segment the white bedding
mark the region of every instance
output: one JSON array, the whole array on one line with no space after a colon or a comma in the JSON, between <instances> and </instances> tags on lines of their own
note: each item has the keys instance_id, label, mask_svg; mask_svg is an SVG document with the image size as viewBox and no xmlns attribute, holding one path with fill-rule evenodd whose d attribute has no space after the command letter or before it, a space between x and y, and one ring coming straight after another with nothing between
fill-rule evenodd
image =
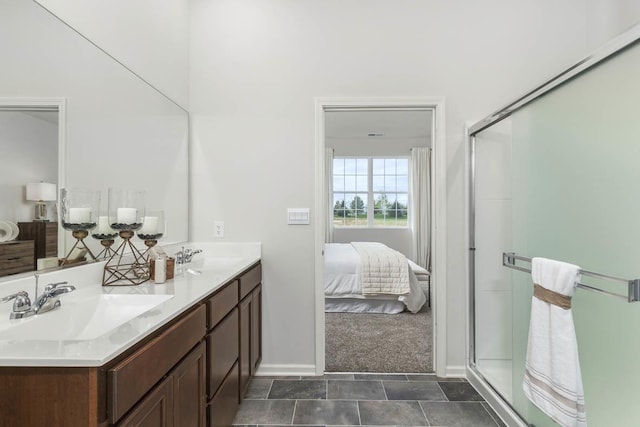
<instances>
[{"instance_id":1,"label":"white bedding","mask_svg":"<svg viewBox=\"0 0 640 427\"><path fill-rule=\"evenodd\" d=\"M350 243L343 244L337 243L325 244L325 265L324 274L326 311L348 311L344 305L340 305L338 299L343 299L345 303L354 300L378 300L372 305L387 307L382 312L393 313L402 311L405 307L410 311L415 313L425 304L426 298L413 270L409 267L409 293L404 295L363 295L362 288L358 274L358 267L360 263L360 257L358 253ZM366 311L363 304L355 304L361 308L353 311L361 312Z\"/></svg>"},{"instance_id":2,"label":"white bedding","mask_svg":"<svg viewBox=\"0 0 640 427\"><path fill-rule=\"evenodd\" d=\"M397 251L392 249L381 243L375 242L351 242L351 244L359 254L360 258L360 262L357 272L363 295L406 295L410 293L408 260L404 255Z\"/></svg>"}]
</instances>

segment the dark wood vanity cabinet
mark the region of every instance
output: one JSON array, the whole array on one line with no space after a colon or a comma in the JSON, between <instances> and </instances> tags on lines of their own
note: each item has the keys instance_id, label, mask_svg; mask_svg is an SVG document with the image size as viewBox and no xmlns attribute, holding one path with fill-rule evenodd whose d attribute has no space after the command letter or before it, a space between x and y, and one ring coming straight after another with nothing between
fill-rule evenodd
<instances>
[{"instance_id":1,"label":"dark wood vanity cabinet","mask_svg":"<svg viewBox=\"0 0 640 427\"><path fill-rule=\"evenodd\" d=\"M204 426L204 385L206 348L201 338L205 335L206 321L206 311L203 305L199 306L176 322L155 338L112 366L107 371L107 410L109 423L121 426L182 425ZM183 424L184 417L195 420L195 424ZM154 419L161 424L149 423ZM122 419L127 412L132 412Z\"/></svg>"},{"instance_id":2,"label":"dark wood vanity cabinet","mask_svg":"<svg viewBox=\"0 0 640 427\"><path fill-rule=\"evenodd\" d=\"M209 322L209 331L207 335L208 382L207 393L208 405L207 403L208 426L223 426L231 424L239 405L238 393L239 379L238 359L239 355L239 325L238 302L239 288L238 281L235 280L214 294L207 302Z\"/></svg>"},{"instance_id":3,"label":"dark wood vanity cabinet","mask_svg":"<svg viewBox=\"0 0 640 427\"><path fill-rule=\"evenodd\" d=\"M240 398L243 398L246 394L248 386L261 360L262 353L261 328L262 305L261 290L261 266L258 265L242 275L239 280L240 284L240 302L239 306L240 312Z\"/></svg>"},{"instance_id":4,"label":"dark wood vanity cabinet","mask_svg":"<svg viewBox=\"0 0 640 427\"><path fill-rule=\"evenodd\" d=\"M130 427L179 427L230 426L249 382L261 360L261 267L258 263L199 302L155 333L104 366L83 368L63 367L0 367L0 426L21 427L42 426L87 427L125 426Z\"/></svg>"},{"instance_id":5,"label":"dark wood vanity cabinet","mask_svg":"<svg viewBox=\"0 0 640 427\"><path fill-rule=\"evenodd\" d=\"M171 377L167 377L150 392L134 409L131 413L117 425L124 427L175 427L173 416L173 381Z\"/></svg>"},{"instance_id":6,"label":"dark wood vanity cabinet","mask_svg":"<svg viewBox=\"0 0 640 427\"><path fill-rule=\"evenodd\" d=\"M209 332L207 336L208 375L208 427L229 426L245 393L249 382L254 374L261 359L261 264L258 263L243 273L235 280L217 291L207 302L209 321Z\"/></svg>"},{"instance_id":7,"label":"dark wood vanity cabinet","mask_svg":"<svg viewBox=\"0 0 640 427\"><path fill-rule=\"evenodd\" d=\"M204 427L206 423L206 417L204 399L206 364L206 349L203 342L193 350L158 384L137 404L132 411L119 422L117 426L128 427L178 427L183 426Z\"/></svg>"}]
</instances>

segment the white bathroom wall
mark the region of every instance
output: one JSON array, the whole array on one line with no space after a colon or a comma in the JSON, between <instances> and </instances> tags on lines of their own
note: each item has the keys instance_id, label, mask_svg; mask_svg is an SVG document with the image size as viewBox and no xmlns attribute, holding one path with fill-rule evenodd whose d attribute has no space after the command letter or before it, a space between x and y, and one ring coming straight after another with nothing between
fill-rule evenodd
<instances>
[{"instance_id":1,"label":"white bathroom wall","mask_svg":"<svg viewBox=\"0 0 640 427\"><path fill-rule=\"evenodd\" d=\"M87 1L67 0L35 0L43 6L162 92L184 108L188 108L188 72L189 50L188 30L189 16L189 0L91 0Z\"/></svg>"},{"instance_id":2,"label":"white bathroom wall","mask_svg":"<svg viewBox=\"0 0 640 427\"><path fill-rule=\"evenodd\" d=\"M2 181L0 185L0 220L7 220L15 222L33 220L34 214L34 202L26 201L25 196L26 184L32 182L45 182L56 183L58 179L57 161L50 161L57 158L58 150L58 139L57 112L40 112L36 116L27 112L9 111L0 111L0 155L2 171Z\"/></svg>"},{"instance_id":3,"label":"white bathroom wall","mask_svg":"<svg viewBox=\"0 0 640 427\"><path fill-rule=\"evenodd\" d=\"M640 3L636 0L585 0L587 13L587 41L589 49L595 49L620 33L634 25L640 22Z\"/></svg>"},{"instance_id":4,"label":"white bathroom wall","mask_svg":"<svg viewBox=\"0 0 640 427\"><path fill-rule=\"evenodd\" d=\"M285 216L287 207L314 207L314 98L323 97L445 96L446 100L447 183L447 284L447 340L447 372L465 372L465 318L464 301L467 273L463 263L466 249L464 122L484 116L586 54L584 0L512 2L505 0L442 2L403 0L307 0L193 0L191 14L191 75L192 150L191 159L192 193L191 213L192 239L213 240L213 221L225 220L225 240L263 242L264 294L264 366L290 371L315 368L314 306L314 236L312 226L287 226Z\"/></svg>"}]
</instances>

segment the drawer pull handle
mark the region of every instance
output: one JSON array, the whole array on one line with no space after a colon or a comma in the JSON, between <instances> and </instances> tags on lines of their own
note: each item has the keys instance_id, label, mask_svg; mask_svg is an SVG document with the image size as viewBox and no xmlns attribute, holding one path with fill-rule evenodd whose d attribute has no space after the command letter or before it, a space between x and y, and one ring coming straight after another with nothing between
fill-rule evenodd
<instances>
[{"instance_id":1,"label":"drawer pull handle","mask_svg":"<svg viewBox=\"0 0 640 427\"><path fill-rule=\"evenodd\" d=\"M9 258L6 260L11 261L18 260L22 257L11 257L13 258Z\"/></svg>"}]
</instances>

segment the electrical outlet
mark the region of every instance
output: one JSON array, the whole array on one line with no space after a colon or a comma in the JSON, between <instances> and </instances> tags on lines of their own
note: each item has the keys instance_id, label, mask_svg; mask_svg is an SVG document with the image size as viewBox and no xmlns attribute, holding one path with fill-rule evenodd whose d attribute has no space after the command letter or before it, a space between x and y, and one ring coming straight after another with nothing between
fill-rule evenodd
<instances>
[{"instance_id":1,"label":"electrical outlet","mask_svg":"<svg viewBox=\"0 0 640 427\"><path fill-rule=\"evenodd\" d=\"M214 221L214 237L221 238L225 237L224 236L224 222L222 221Z\"/></svg>"}]
</instances>

